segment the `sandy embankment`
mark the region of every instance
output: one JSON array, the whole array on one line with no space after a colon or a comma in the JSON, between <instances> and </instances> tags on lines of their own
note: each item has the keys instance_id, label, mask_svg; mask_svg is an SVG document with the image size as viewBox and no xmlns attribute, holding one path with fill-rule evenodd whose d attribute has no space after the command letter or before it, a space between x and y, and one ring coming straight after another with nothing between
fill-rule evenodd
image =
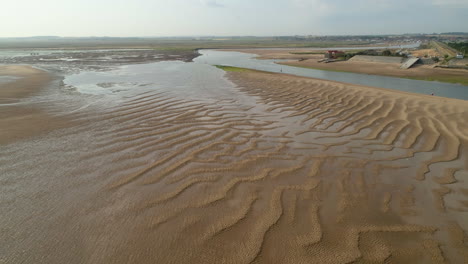
<instances>
[{"instance_id":1,"label":"sandy embankment","mask_svg":"<svg viewBox=\"0 0 468 264\"><path fill-rule=\"evenodd\" d=\"M286 50L265 50L248 49L244 50L231 50L259 55L258 59L291 59L291 61L279 62L279 64L301 67L306 67L334 71L340 71L367 74L388 76L392 77L411 78L434 80L445 81L453 79L463 81L464 83L468 83L468 70L458 69L433 68L432 65L417 65L410 69L400 69L401 64L393 63L366 62L360 61L348 61L329 63L319 63L318 60L323 59L323 51L319 51L309 50L313 53L321 53L319 54L290 54L296 52L308 52L310 51Z\"/></svg>"},{"instance_id":2,"label":"sandy embankment","mask_svg":"<svg viewBox=\"0 0 468 264\"><path fill-rule=\"evenodd\" d=\"M0 82L0 144L8 143L54 129L59 124L58 119L50 116L42 110L35 104L21 103L21 100L30 97L39 92L44 87L52 81L52 77L47 72L28 66L21 66L15 65L13 66L0 66L0 77L7 77L11 79L6 82Z\"/></svg>"}]
</instances>

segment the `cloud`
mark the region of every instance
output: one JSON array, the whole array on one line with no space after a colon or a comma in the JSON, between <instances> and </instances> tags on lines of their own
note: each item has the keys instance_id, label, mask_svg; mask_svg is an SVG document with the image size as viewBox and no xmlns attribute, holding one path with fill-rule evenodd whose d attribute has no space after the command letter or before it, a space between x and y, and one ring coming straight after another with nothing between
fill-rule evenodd
<instances>
[{"instance_id":1,"label":"cloud","mask_svg":"<svg viewBox=\"0 0 468 264\"><path fill-rule=\"evenodd\" d=\"M217 2L217 0L200 0L201 4L209 7L220 8L221 8L226 6L222 4Z\"/></svg>"}]
</instances>

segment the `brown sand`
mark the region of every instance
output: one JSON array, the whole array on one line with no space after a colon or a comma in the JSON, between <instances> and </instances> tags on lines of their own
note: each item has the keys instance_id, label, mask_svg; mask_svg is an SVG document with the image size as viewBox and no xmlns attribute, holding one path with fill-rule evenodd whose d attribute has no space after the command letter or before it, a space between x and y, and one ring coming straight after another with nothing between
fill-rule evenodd
<instances>
[{"instance_id":1,"label":"brown sand","mask_svg":"<svg viewBox=\"0 0 468 264\"><path fill-rule=\"evenodd\" d=\"M289 185L275 188L284 195L277 201L283 212L265 234L262 248L254 260L267 263L347 263L356 261L366 263L442 263L446 261L454 263L468 262L468 247L466 237L467 220L463 215L467 212L466 196L460 188L468 183L454 174L468 176L468 103L464 101L445 99L298 77L251 72L231 73L229 77L241 86L243 91L261 98L261 102L272 105L271 112L287 111L292 116L301 116L303 131L289 133L295 139L300 135L310 135L310 143L321 147L323 151L310 156L305 155L307 162L291 169L290 177L301 177L299 171L311 164L309 175L305 174L303 183L294 187ZM448 196L463 197L464 205ZM408 162L422 153L427 153L424 158ZM464 224L464 229L457 224L451 225L457 221ZM330 151L330 147L339 147L334 151ZM442 238L451 234L451 239Z\"/></svg>"},{"instance_id":2,"label":"brown sand","mask_svg":"<svg viewBox=\"0 0 468 264\"><path fill-rule=\"evenodd\" d=\"M36 104L30 104L10 105L13 103L17 103L24 99L37 93L53 79L47 72L28 66L0 66L0 76L5 76L18 78L12 81L4 83L0 82L0 145L13 142L17 140L24 139L41 133L50 131L64 124L64 121L49 115L42 110L38 108Z\"/></svg>"},{"instance_id":3,"label":"brown sand","mask_svg":"<svg viewBox=\"0 0 468 264\"><path fill-rule=\"evenodd\" d=\"M448 78L453 77L459 80L463 80L468 83L468 70L458 69L434 68L433 65L418 65L408 69L400 69L401 64L372 62L351 61L347 61L328 63L319 63L318 61L323 59L323 54L291 54L291 52L299 52L296 50L250 50L231 50L242 52L255 54L259 55L258 59L291 59L291 61L283 62L279 62L279 64L302 67L307 67L326 70L351 72L356 73L379 75L395 77L432 78L440 77L441 78ZM311 50L310 52L319 52ZM308 51L299 51L303 53Z\"/></svg>"},{"instance_id":4,"label":"brown sand","mask_svg":"<svg viewBox=\"0 0 468 264\"><path fill-rule=\"evenodd\" d=\"M411 52L412 55L416 57L421 57L421 58L426 56L429 57L436 57L443 58L443 55L438 52L437 50L433 49L419 49L421 50L416 50Z\"/></svg>"},{"instance_id":5,"label":"brown sand","mask_svg":"<svg viewBox=\"0 0 468 264\"><path fill-rule=\"evenodd\" d=\"M468 261L467 232L468 189L466 179L468 168L468 104L464 101L417 95L320 80L284 75L248 71L228 73L228 77L239 86L241 93L257 100L257 105L246 107L240 98L222 99L212 104L171 97L154 91L132 96L103 112L90 115L86 122L54 140L55 144L43 143L48 157L38 158L34 148L26 153L12 148L0 153L0 165L5 175L0 178L5 197L16 185L33 186L31 194L25 195L21 189L11 200L4 198L0 204L8 212L6 221L2 216L1 244L6 246L0 262L11 263L305 263L461 263ZM24 169L24 175L15 178L14 170ZM30 176L39 167L40 179ZM20 160L16 153L23 153Z\"/></svg>"},{"instance_id":6,"label":"brown sand","mask_svg":"<svg viewBox=\"0 0 468 264\"><path fill-rule=\"evenodd\" d=\"M254 54L258 55L257 59L289 59L293 60L323 58L325 51L315 50L308 50L300 49L302 50L286 49L224 49L224 51L233 51L247 53ZM295 53L304 53L302 54L293 54ZM304 54L306 53L313 53L311 54Z\"/></svg>"},{"instance_id":7,"label":"brown sand","mask_svg":"<svg viewBox=\"0 0 468 264\"><path fill-rule=\"evenodd\" d=\"M20 78L14 82L6 83L0 83L0 98L2 102L6 100L13 100L25 97L34 93L51 81L51 78L49 74L45 72L35 68L29 66L13 65L6 66L0 66L0 76L10 76Z\"/></svg>"}]
</instances>

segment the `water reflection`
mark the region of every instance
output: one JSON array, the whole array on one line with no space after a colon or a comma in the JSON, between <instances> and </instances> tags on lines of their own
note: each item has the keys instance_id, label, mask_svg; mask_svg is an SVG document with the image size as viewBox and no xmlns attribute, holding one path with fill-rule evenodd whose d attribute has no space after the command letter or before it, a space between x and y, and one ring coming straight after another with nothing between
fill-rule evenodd
<instances>
[{"instance_id":1,"label":"water reflection","mask_svg":"<svg viewBox=\"0 0 468 264\"><path fill-rule=\"evenodd\" d=\"M423 94L435 94L439 96L468 100L468 96L467 87L461 85L445 83L415 80L405 79L392 77L342 72L336 72L301 68L284 65L275 64L275 60L259 60L255 59L255 55L237 52L233 52L210 50L202 50L199 52L203 55L194 60L199 63L205 63L215 65L223 65L248 68L272 72L281 72L300 76L316 78L356 84L368 86L378 87Z\"/></svg>"}]
</instances>

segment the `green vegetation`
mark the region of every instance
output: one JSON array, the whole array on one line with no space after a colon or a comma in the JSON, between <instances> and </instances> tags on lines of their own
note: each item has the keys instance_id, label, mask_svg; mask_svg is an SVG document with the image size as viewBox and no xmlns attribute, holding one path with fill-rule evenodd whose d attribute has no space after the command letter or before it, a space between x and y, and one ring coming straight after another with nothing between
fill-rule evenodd
<instances>
[{"instance_id":1,"label":"green vegetation","mask_svg":"<svg viewBox=\"0 0 468 264\"><path fill-rule=\"evenodd\" d=\"M278 74L274 72L263 71L251 69L245 68L235 67L231 66L217 65L213 65L216 67L227 72L256 72L266 74Z\"/></svg>"},{"instance_id":2,"label":"green vegetation","mask_svg":"<svg viewBox=\"0 0 468 264\"><path fill-rule=\"evenodd\" d=\"M331 41L323 42L319 41L315 42L313 41L309 41L309 43L304 43L304 46L302 47L311 48L324 48L341 47L352 46L367 45L371 45L374 43L368 42L361 42L341 41Z\"/></svg>"},{"instance_id":3,"label":"green vegetation","mask_svg":"<svg viewBox=\"0 0 468 264\"><path fill-rule=\"evenodd\" d=\"M468 75L467 77L461 76L430 76L426 77L396 77L398 78L402 78L418 80L431 81L435 81L442 82L459 84L463 85L468 86ZM304 66L294 65L283 63L284 65L293 66L291 67L305 68L319 70L337 72L344 72L353 73L355 72L349 71L340 70L332 69L327 69L319 68Z\"/></svg>"},{"instance_id":4,"label":"green vegetation","mask_svg":"<svg viewBox=\"0 0 468 264\"><path fill-rule=\"evenodd\" d=\"M448 45L449 46L454 49L463 54L466 56L468 55L468 42L449 42Z\"/></svg>"},{"instance_id":5,"label":"green vegetation","mask_svg":"<svg viewBox=\"0 0 468 264\"><path fill-rule=\"evenodd\" d=\"M148 48L160 50L175 51L183 52L200 49L218 49L251 48L296 48L300 47L315 48L346 46L365 45L370 43L364 42L340 40L324 40L306 39L263 37L238 37L216 38L212 37L194 38L187 37L161 38L121 38L105 37L75 38L65 38L58 37L54 38L22 38L0 39L0 48L11 49L24 49L29 48L48 49L107 49L130 48Z\"/></svg>"},{"instance_id":6,"label":"green vegetation","mask_svg":"<svg viewBox=\"0 0 468 264\"><path fill-rule=\"evenodd\" d=\"M419 47L419 49L430 49L432 46L429 44L421 44Z\"/></svg>"},{"instance_id":7,"label":"green vegetation","mask_svg":"<svg viewBox=\"0 0 468 264\"><path fill-rule=\"evenodd\" d=\"M448 55L450 57L454 57L456 54L456 50L450 47L446 44L438 41L431 41L431 46L437 50L440 54Z\"/></svg>"},{"instance_id":8,"label":"green vegetation","mask_svg":"<svg viewBox=\"0 0 468 264\"><path fill-rule=\"evenodd\" d=\"M389 50L387 49L383 51L382 54L384 56L391 56L392 54L393 53Z\"/></svg>"},{"instance_id":9,"label":"green vegetation","mask_svg":"<svg viewBox=\"0 0 468 264\"><path fill-rule=\"evenodd\" d=\"M444 59L441 64L443 65L447 65L450 60L454 59L454 57L452 57L447 54L445 54L444 57Z\"/></svg>"},{"instance_id":10,"label":"green vegetation","mask_svg":"<svg viewBox=\"0 0 468 264\"><path fill-rule=\"evenodd\" d=\"M358 54L365 52L365 50L345 50L343 55L340 56L336 59L343 60L348 60ZM327 52L325 51L312 51L310 52L290 52L290 54L297 55L323 55Z\"/></svg>"},{"instance_id":11,"label":"green vegetation","mask_svg":"<svg viewBox=\"0 0 468 264\"><path fill-rule=\"evenodd\" d=\"M353 56L357 54L366 51L364 50L345 50L344 52L347 54L353 55Z\"/></svg>"},{"instance_id":12,"label":"green vegetation","mask_svg":"<svg viewBox=\"0 0 468 264\"><path fill-rule=\"evenodd\" d=\"M346 60L347 60L357 55L379 56L389 56L400 57L404 57L403 55L397 54L395 50L391 50L387 49L383 51L375 50L352 50L346 51L344 56L341 57Z\"/></svg>"},{"instance_id":13,"label":"green vegetation","mask_svg":"<svg viewBox=\"0 0 468 264\"><path fill-rule=\"evenodd\" d=\"M456 76L430 76L426 77L406 77L404 78L418 80L431 81L435 81L449 83L460 84L466 86L468 86L468 77Z\"/></svg>"},{"instance_id":14,"label":"green vegetation","mask_svg":"<svg viewBox=\"0 0 468 264\"><path fill-rule=\"evenodd\" d=\"M222 70L230 72L241 72L250 71L249 69L236 67L230 66L216 65L214 66Z\"/></svg>"},{"instance_id":15,"label":"green vegetation","mask_svg":"<svg viewBox=\"0 0 468 264\"><path fill-rule=\"evenodd\" d=\"M326 52L290 52L290 54L297 55L308 55L319 54L323 54Z\"/></svg>"}]
</instances>

